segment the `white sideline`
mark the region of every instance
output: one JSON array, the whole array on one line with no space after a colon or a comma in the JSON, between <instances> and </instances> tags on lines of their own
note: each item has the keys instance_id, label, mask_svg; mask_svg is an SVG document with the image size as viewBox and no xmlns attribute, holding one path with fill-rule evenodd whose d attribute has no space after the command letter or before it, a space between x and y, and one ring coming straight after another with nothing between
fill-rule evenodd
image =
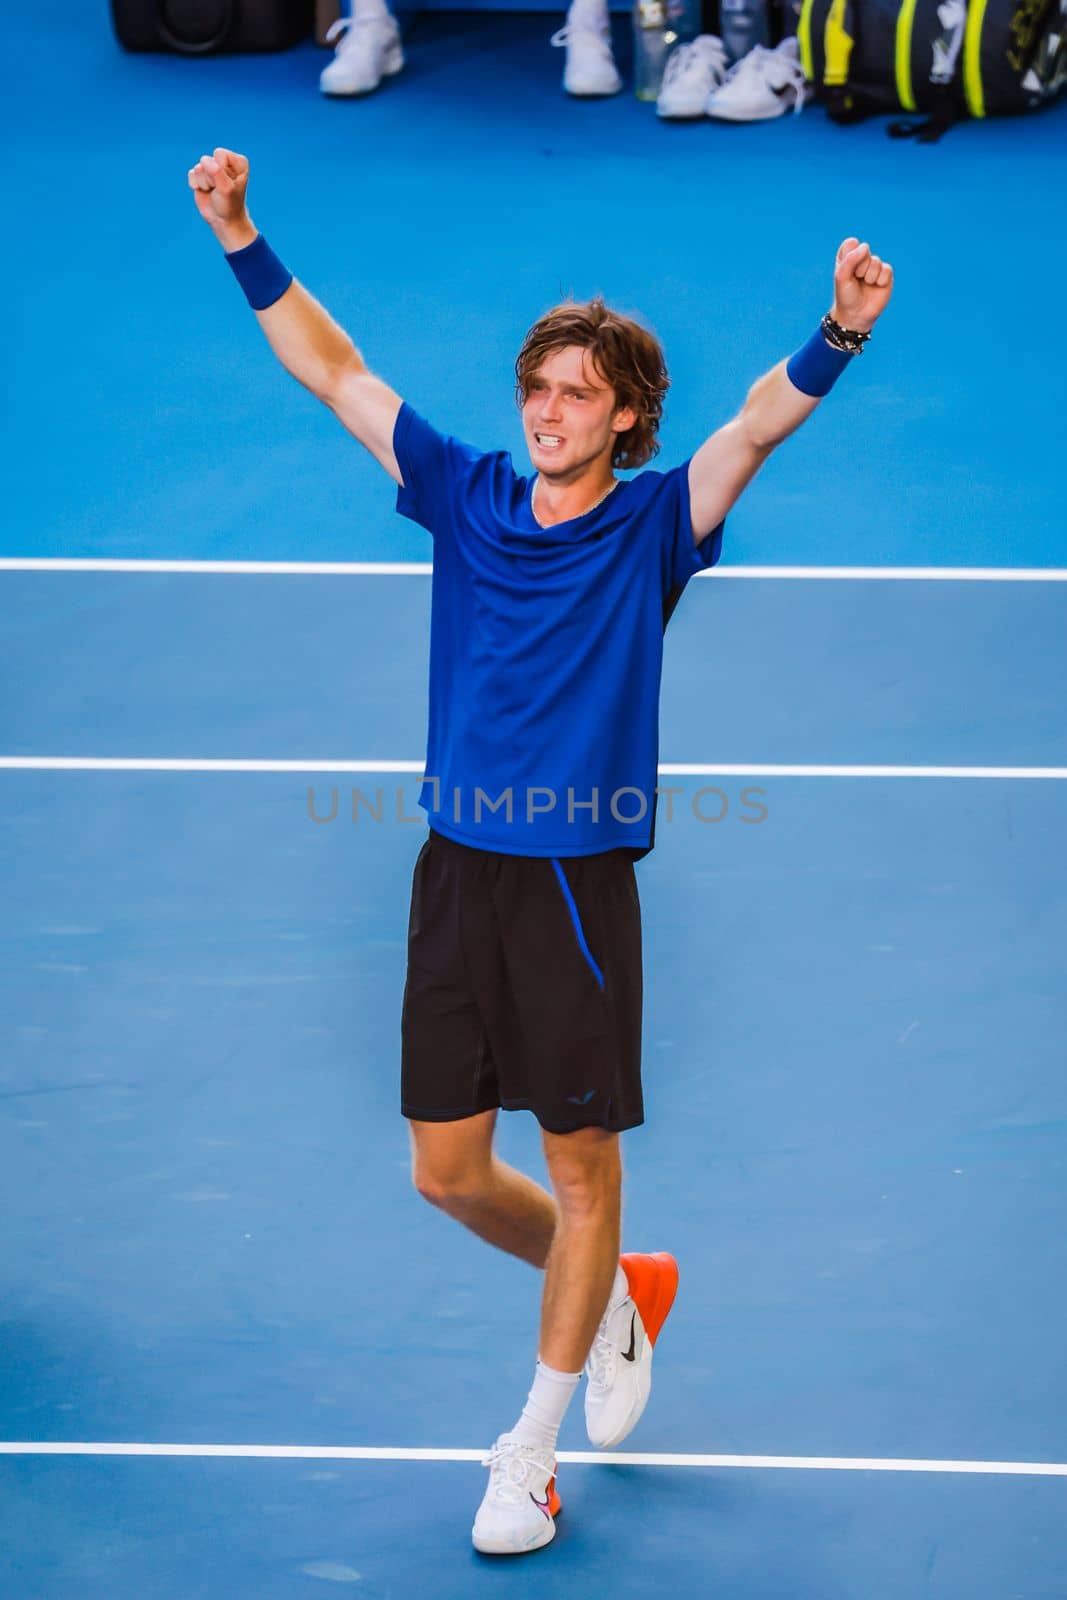
<instances>
[{"instance_id":1,"label":"white sideline","mask_svg":"<svg viewBox=\"0 0 1067 1600\"><path fill-rule=\"evenodd\" d=\"M432 562L324 562L224 560L164 560L121 558L15 558L0 558L0 571L70 572L296 576L425 576L432 573ZM762 580L1067 582L1067 568L829 566L793 565L721 565L695 574L697 578Z\"/></svg>"},{"instance_id":2,"label":"white sideline","mask_svg":"<svg viewBox=\"0 0 1067 1600\"><path fill-rule=\"evenodd\" d=\"M424 774L423 761L226 759L59 756L0 756L0 771L93 771L110 772L396 774ZM931 766L885 765L691 764L662 763L658 768L659 777L754 777L892 779L1067 780L1067 767Z\"/></svg>"},{"instance_id":3,"label":"white sideline","mask_svg":"<svg viewBox=\"0 0 1067 1600\"><path fill-rule=\"evenodd\" d=\"M1044 1476L1067 1477L1067 1463L916 1459L611 1452L562 1452L558 1454L560 1463L696 1468L817 1470ZM434 1462L482 1462L485 1450L388 1447L81 1442L34 1442L0 1441L0 1455L169 1457Z\"/></svg>"}]
</instances>

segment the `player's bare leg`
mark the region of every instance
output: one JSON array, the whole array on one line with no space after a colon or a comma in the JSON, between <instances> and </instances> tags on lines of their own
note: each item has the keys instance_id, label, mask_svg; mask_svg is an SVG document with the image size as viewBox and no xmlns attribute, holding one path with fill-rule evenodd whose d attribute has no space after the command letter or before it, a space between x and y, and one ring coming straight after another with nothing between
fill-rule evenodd
<instances>
[{"instance_id":1,"label":"player's bare leg","mask_svg":"<svg viewBox=\"0 0 1067 1600\"><path fill-rule=\"evenodd\" d=\"M544 1268L557 1224L558 1210L551 1196L536 1182L500 1160L493 1151L493 1138L497 1114L495 1110L453 1122L410 1122L415 1187L424 1198L489 1243L539 1268Z\"/></svg>"},{"instance_id":2,"label":"player's bare leg","mask_svg":"<svg viewBox=\"0 0 1067 1600\"><path fill-rule=\"evenodd\" d=\"M590 1127L566 1135L544 1134L544 1147L555 1199L557 1220L546 1262L539 1354L531 1389L516 1425L497 1439L487 1458L491 1476L471 1533L475 1547L484 1553L519 1554L538 1549L552 1540L561 1503L555 1487L556 1436L578 1385L585 1357L605 1308L616 1272L620 1221L621 1167L617 1134Z\"/></svg>"},{"instance_id":3,"label":"player's bare leg","mask_svg":"<svg viewBox=\"0 0 1067 1600\"><path fill-rule=\"evenodd\" d=\"M610 1293L617 1269L621 1220L621 1159L618 1135L599 1128L588 1128L565 1134L543 1133L543 1144L559 1217L548 1258L542 1306L540 1357L550 1367L563 1372L581 1371Z\"/></svg>"}]
</instances>

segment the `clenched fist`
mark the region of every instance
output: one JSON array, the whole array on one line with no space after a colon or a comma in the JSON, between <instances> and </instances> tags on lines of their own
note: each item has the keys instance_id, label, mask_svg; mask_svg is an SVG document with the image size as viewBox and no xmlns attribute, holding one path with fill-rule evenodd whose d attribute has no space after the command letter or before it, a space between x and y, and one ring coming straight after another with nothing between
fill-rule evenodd
<instances>
[{"instance_id":1,"label":"clenched fist","mask_svg":"<svg viewBox=\"0 0 1067 1600\"><path fill-rule=\"evenodd\" d=\"M245 156L221 147L215 149L212 155L203 155L194 167L189 170L188 179L199 213L217 235L228 252L252 242L256 231L249 218L245 203L249 172L249 162Z\"/></svg>"},{"instance_id":2,"label":"clenched fist","mask_svg":"<svg viewBox=\"0 0 1067 1600\"><path fill-rule=\"evenodd\" d=\"M830 314L843 327L867 333L888 304L893 285L893 270L890 264L873 255L869 245L851 237L842 242L837 253L834 277L834 306Z\"/></svg>"}]
</instances>

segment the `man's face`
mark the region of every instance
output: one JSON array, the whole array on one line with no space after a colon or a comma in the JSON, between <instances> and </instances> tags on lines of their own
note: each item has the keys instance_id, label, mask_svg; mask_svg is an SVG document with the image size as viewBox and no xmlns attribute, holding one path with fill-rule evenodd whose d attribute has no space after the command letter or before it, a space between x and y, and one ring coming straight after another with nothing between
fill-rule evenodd
<instances>
[{"instance_id":1,"label":"man's face","mask_svg":"<svg viewBox=\"0 0 1067 1600\"><path fill-rule=\"evenodd\" d=\"M571 345L547 357L530 379L522 415L525 436L532 463L544 479L564 484L576 480L600 461L610 466L610 458L618 435L633 427L636 417L632 407L616 408L615 393L598 372L588 351Z\"/></svg>"}]
</instances>

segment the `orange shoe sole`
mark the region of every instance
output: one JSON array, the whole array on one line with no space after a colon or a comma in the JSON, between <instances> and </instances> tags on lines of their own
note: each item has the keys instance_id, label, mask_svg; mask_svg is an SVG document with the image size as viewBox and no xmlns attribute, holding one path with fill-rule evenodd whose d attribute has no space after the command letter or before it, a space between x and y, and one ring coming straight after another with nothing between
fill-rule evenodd
<instances>
[{"instance_id":1,"label":"orange shoe sole","mask_svg":"<svg viewBox=\"0 0 1067 1600\"><path fill-rule=\"evenodd\" d=\"M626 1275L630 1293L641 1316L648 1340L653 1346L673 1305L679 1282L678 1264L673 1256L665 1252L649 1254L625 1254L620 1257L620 1263Z\"/></svg>"}]
</instances>

